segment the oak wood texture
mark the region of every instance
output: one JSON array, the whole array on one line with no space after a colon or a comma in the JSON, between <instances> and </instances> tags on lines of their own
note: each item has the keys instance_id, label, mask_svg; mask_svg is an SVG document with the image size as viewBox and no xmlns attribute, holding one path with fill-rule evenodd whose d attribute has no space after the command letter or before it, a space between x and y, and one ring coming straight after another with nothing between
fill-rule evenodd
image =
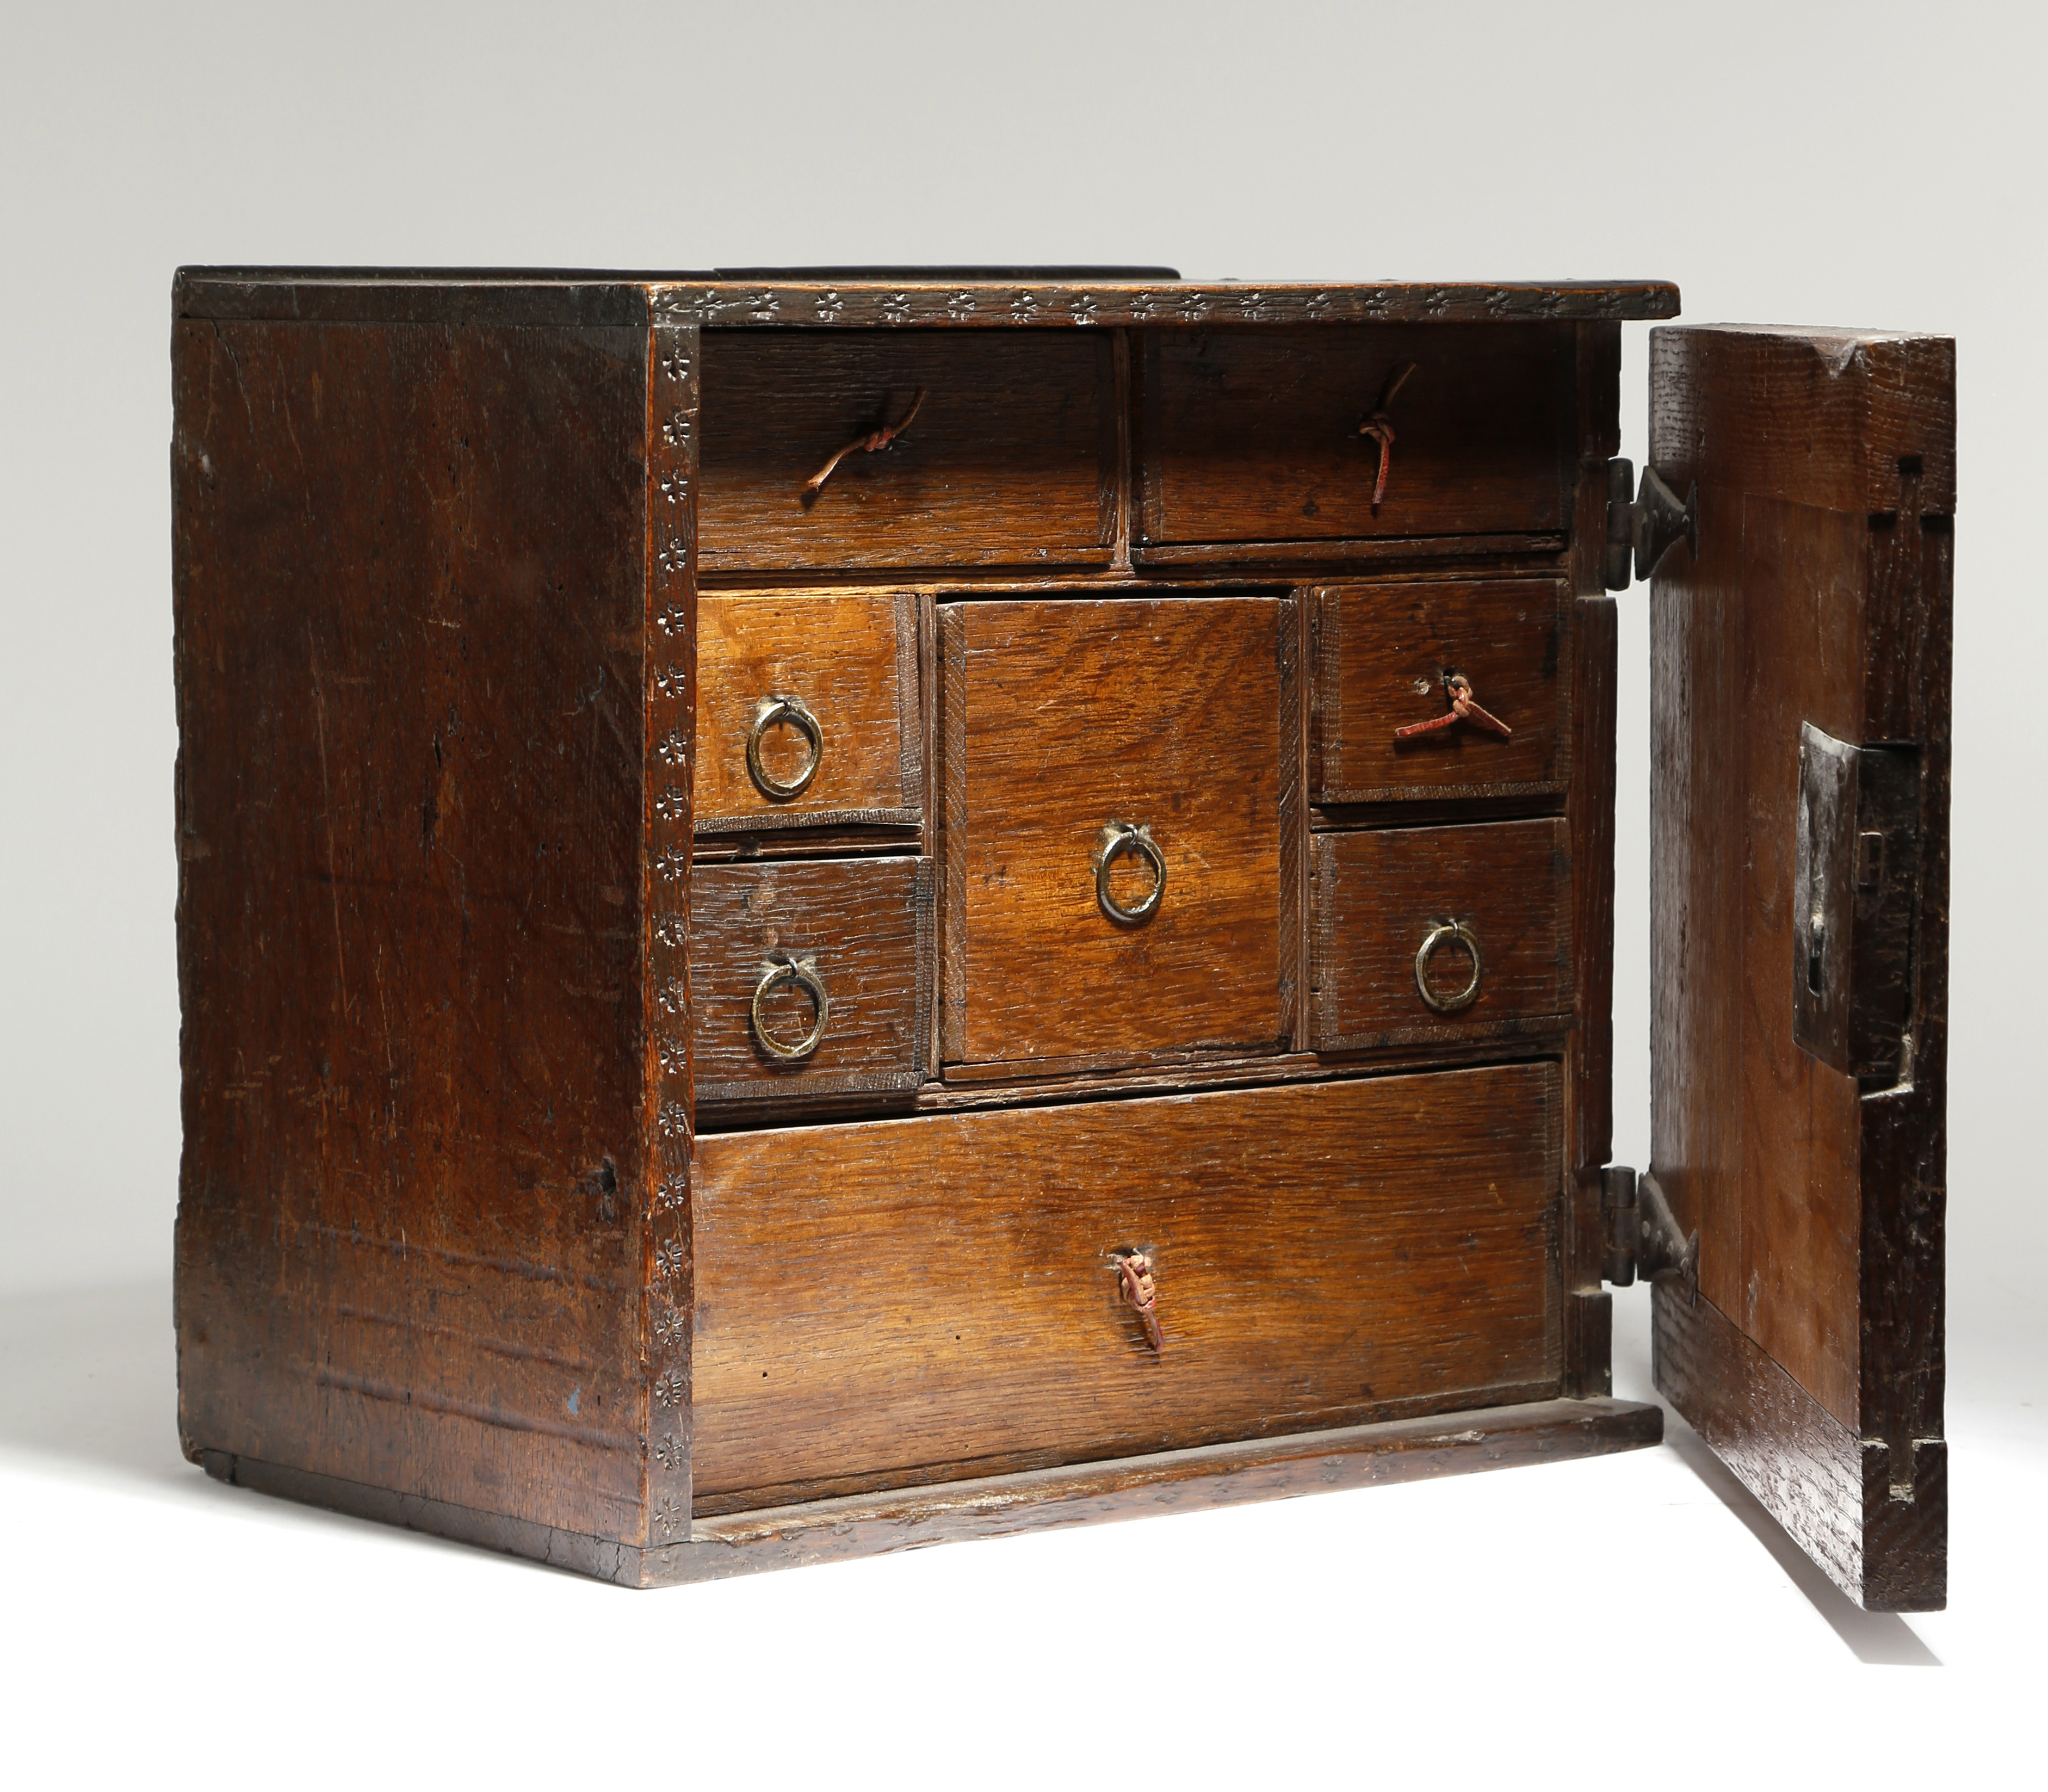
<instances>
[{"instance_id":1,"label":"oak wood texture","mask_svg":"<svg viewBox=\"0 0 2048 1792\"><path fill-rule=\"evenodd\" d=\"M948 1063L1109 1056L1129 1062L1163 1050L1278 1044L1294 955L1294 904L1282 897L1283 797L1298 762L1290 603L1273 599L1219 596L1100 601L978 601L942 607ZM1132 925L1111 921L1097 902L1096 870L1103 830L1112 820L1147 826L1168 867L1166 894L1149 919ZM1126 906L1141 901L1152 879L1142 863L1127 855L1112 866L1111 894Z\"/></svg>"},{"instance_id":2,"label":"oak wood texture","mask_svg":"<svg viewBox=\"0 0 2048 1792\"><path fill-rule=\"evenodd\" d=\"M641 983L648 333L644 328L181 322L173 333L173 648L180 744L176 783L183 1142L176 1251L180 1430L188 1454L226 1450L580 1532L642 1538L641 1297L647 1157Z\"/></svg>"},{"instance_id":3,"label":"oak wood texture","mask_svg":"<svg viewBox=\"0 0 2048 1792\"><path fill-rule=\"evenodd\" d=\"M704 1519L648 1550L368 1485L212 1452L204 1457L208 1473L227 1484L495 1550L633 1588L667 1586L1049 1528L1213 1509L1249 1501L1600 1456L1656 1445L1663 1434L1661 1408L1602 1398L1532 1402L956 1482Z\"/></svg>"},{"instance_id":4,"label":"oak wood texture","mask_svg":"<svg viewBox=\"0 0 2048 1792\"><path fill-rule=\"evenodd\" d=\"M696 867L692 879L691 985L686 1004L681 991L657 991L657 1010L687 1018L694 1044L693 1072L700 1125L713 1104L836 1093L878 1095L917 1088L925 1072L935 957L933 867L929 859L901 858ZM829 995L827 1029L814 1054L799 1061L778 1060L759 1044L751 1018L754 992L769 963L809 958ZM778 1040L791 1044L806 1037L817 1017L809 995L785 981L762 1000L762 1015Z\"/></svg>"},{"instance_id":5,"label":"oak wood texture","mask_svg":"<svg viewBox=\"0 0 2048 1792\"><path fill-rule=\"evenodd\" d=\"M1912 1453L1909 1499L1893 1484L1893 1465L1884 1445L1864 1440L1829 1412L1706 1297L1689 1301L1682 1288L1662 1284L1653 1290L1653 1361L1656 1386L1829 1577L1869 1610L1921 1611L1943 1607L1948 1502L1945 1449L1922 1447Z\"/></svg>"},{"instance_id":6,"label":"oak wood texture","mask_svg":"<svg viewBox=\"0 0 2048 1792\"><path fill-rule=\"evenodd\" d=\"M1653 1163L1682 1228L1699 1229L1701 1297L1864 1453L1855 1484L1808 1473L1805 1425L1756 1391L1769 1377L1734 1378L1732 1346L1713 1354L1683 1331L1666 1339L1662 1383L1685 1413L1722 1406L1721 1430L1746 1440L1730 1460L1748 1486L1854 1597L1903 1610L1939 1606L1944 1596L1945 1522L1868 1507L1860 1490L1880 1473L1901 1507L1941 1485L1949 667L1954 460L1953 344L1945 339L1717 328L1653 334L1651 460L1679 491L1698 481L1700 558L1674 549L1656 577L1652 602ZM1920 760L1918 902L1914 931L1910 1065L1897 1080L1856 1080L1807 1057L1792 1040L1793 890L1800 728L1807 722L1844 742L1910 744ZM1861 1531L1860 1554L1839 1540Z\"/></svg>"},{"instance_id":7,"label":"oak wood texture","mask_svg":"<svg viewBox=\"0 0 2048 1792\"><path fill-rule=\"evenodd\" d=\"M173 289L175 316L316 322L505 322L557 325L602 324L737 328L1096 328L1292 322L1340 325L1398 320L1491 322L1509 320L1647 320L1677 316L1679 290L1665 281L1208 283L1163 278L1072 277L1049 273L1015 278L879 277L720 274L717 270L640 271L196 266L180 270Z\"/></svg>"},{"instance_id":8,"label":"oak wood texture","mask_svg":"<svg viewBox=\"0 0 2048 1792\"><path fill-rule=\"evenodd\" d=\"M1319 588L1310 599L1314 657L1309 735L1311 801L1321 805L1424 800L1552 797L1566 789L1571 763L1572 603L1563 580L1502 580L1479 582L1413 581ZM1439 719L1450 708L1445 681L1454 673L1468 679L1477 701L1514 731L1507 738L1466 723L1398 740L1397 730Z\"/></svg>"},{"instance_id":9,"label":"oak wood texture","mask_svg":"<svg viewBox=\"0 0 2048 1792\"><path fill-rule=\"evenodd\" d=\"M790 592L701 595L697 601L697 751L693 774L694 823L699 833L751 832L793 828L917 824L922 816L924 711L919 689L919 599L910 593ZM773 695L799 699L818 721L824 742L816 772L799 794L785 799L766 793L751 775L747 754L758 702ZM793 725L784 723L763 731L759 754L769 776L786 784L800 777L812 754L809 742Z\"/></svg>"},{"instance_id":10,"label":"oak wood texture","mask_svg":"<svg viewBox=\"0 0 2048 1792\"><path fill-rule=\"evenodd\" d=\"M642 1093L638 1119L650 1168L638 1200L642 1217L638 1270L639 1299L631 1340L641 1363L637 1407L642 1481L642 1507L630 1538L648 1542L685 1533L691 1503L688 1410L691 1282L688 1192L693 1123L691 934L692 813L689 771L696 765L696 522L701 341L695 327L663 323L649 331L646 398L647 528L641 638L644 644L641 882L644 892L638 968Z\"/></svg>"},{"instance_id":11,"label":"oak wood texture","mask_svg":"<svg viewBox=\"0 0 2048 1792\"><path fill-rule=\"evenodd\" d=\"M1559 1030L1568 1021L1573 995L1571 875L1568 828L1560 817L1464 826L1390 829L1317 836L1313 846L1312 1041L1319 1052L1453 1038L1501 1038ZM1417 955L1438 919L1461 921L1479 941L1483 968L1477 994L1468 1007L1445 1015L1424 1002L1416 978ZM1429 985L1440 999L1453 999L1468 984L1472 958L1456 941L1432 952Z\"/></svg>"},{"instance_id":12,"label":"oak wood texture","mask_svg":"<svg viewBox=\"0 0 2048 1792\"><path fill-rule=\"evenodd\" d=\"M699 1514L997 1469L1012 1470L1553 1394L1561 1360L1554 1248L1561 1091L1555 1067L1539 1065L1138 1101L700 1137L695 1183L694 1485ZM1162 1344L1156 1352L1119 1294L1114 1252L1136 1248L1154 1263Z\"/></svg>"},{"instance_id":13,"label":"oak wood texture","mask_svg":"<svg viewBox=\"0 0 2048 1792\"><path fill-rule=\"evenodd\" d=\"M1596 452L1612 431L1619 318L1674 307L1669 287L1211 287L1071 271L977 281L188 270L174 288L181 988L187 1025L178 1311L187 1451L227 1477L642 1584L972 1534L1651 1441L1650 1410L1506 1401L1604 1385L1604 1297L1584 1290L1573 1198L1600 1066L1575 1057L1608 983L1581 963L1552 1014L1311 1046L1309 832L1367 820L1569 828L1574 917L1593 912L1583 861L1611 853L1612 778L1583 777L1602 749L1596 630L1561 641L1555 778L1436 791L1310 808L1311 592L1578 587ZM1535 375L1514 343L1550 343L1548 522L1412 522L1147 543L1138 502L1155 444L1158 345L1292 328L1293 355L1342 368L1422 324L1416 343ZM1167 902L1143 942L1100 950L1092 863L1102 820L1143 798L1169 863ZM793 805L762 801L744 773L743 685L795 680L829 731L820 778ZM840 1412L793 1340L872 1300L897 1303L932 1348ZM745 1014L766 951L816 956L836 1000L819 1059L772 1069L751 1048ZM1080 1334L1052 1341L1030 1318L1073 1297L1016 1278L979 1302L1018 1342L972 1368L979 1266L1083 1243L1100 1275ZM961 372L886 452L850 456L809 506L778 509L833 452L906 409L892 381ZM1104 1253L1119 1244L1158 1252L1166 1354L1152 1360ZM1087 810L1072 887L1022 879L1070 797ZM789 1171L751 1206L700 1184L700 1166L747 1158ZM1501 495L1483 444L1437 493L1453 511ZM1422 456L1407 410L1426 365L1396 401L1390 505ZM784 1376L812 1419L749 1430ZM853 1382L902 1346L887 1327L844 1352ZM933 1003L931 878L942 870L944 987ZM1224 503L1266 501L1219 464L1197 469ZM996 1053L937 1065L935 1008L948 1041ZM814 1459L724 1475L750 1449ZM1039 1371L1048 1348L1080 1353L1080 1379ZM938 398L959 389L982 404L971 424ZM774 1235L793 1281L747 1242ZM774 1372L730 1379L757 1344ZM1512 417L1513 377L1480 409Z\"/></svg>"},{"instance_id":14,"label":"oak wood texture","mask_svg":"<svg viewBox=\"0 0 2048 1792\"><path fill-rule=\"evenodd\" d=\"M1110 336L1038 332L1002 337L949 332L720 333L709 337L704 395L700 564L707 572L744 568L1107 564L1115 540L1118 487L1116 386ZM915 417L882 452L849 453L816 491L807 483L844 446L910 413Z\"/></svg>"},{"instance_id":15,"label":"oak wood texture","mask_svg":"<svg viewBox=\"0 0 2048 1792\"><path fill-rule=\"evenodd\" d=\"M1336 332L1308 327L1146 332L1145 342L1142 544L1302 541L1562 531L1568 526L1577 456L1573 401L1577 337L1567 325L1390 325ZM1373 502L1380 448L1359 429L1401 369L1411 367L1388 412L1396 432L1383 502Z\"/></svg>"}]
</instances>

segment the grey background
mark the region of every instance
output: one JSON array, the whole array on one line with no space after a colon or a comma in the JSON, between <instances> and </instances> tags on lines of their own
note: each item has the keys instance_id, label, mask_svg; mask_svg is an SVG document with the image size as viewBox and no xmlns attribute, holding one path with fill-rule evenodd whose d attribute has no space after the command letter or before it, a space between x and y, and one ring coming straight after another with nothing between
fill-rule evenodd
<instances>
[{"instance_id":1,"label":"grey background","mask_svg":"<svg viewBox=\"0 0 2048 1792\"><path fill-rule=\"evenodd\" d=\"M0 1293L163 1277L168 1269L178 1151L167 444L169 281L180 262L677 266L807 262L1141 261L1207 277L1666 277L1680 283L1686 320L1854 324L1952 332L1961 343L1950 1197L1952 1299L2038 1302L2021 1269L2048 1243L2038 1139L2044 619L2034 569L2043 463L2039 28L1967 8L1716 6L1683 16L1641 5L1428 7L421 8L11 9L5 26L6 405L0 739ZM1616 1157L1647 1162L1645 595L1623 599ZM1628 327L1624 451L1642 460L1646 326Z\"/></svg>"}]
</instances>

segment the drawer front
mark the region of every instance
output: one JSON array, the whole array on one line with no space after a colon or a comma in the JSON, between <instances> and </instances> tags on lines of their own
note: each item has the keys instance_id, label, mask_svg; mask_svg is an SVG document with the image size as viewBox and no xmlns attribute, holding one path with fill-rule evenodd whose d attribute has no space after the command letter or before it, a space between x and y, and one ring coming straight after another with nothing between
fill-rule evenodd
<instances>
[{"instance_id":1,"label":"drawer front","mask_svg":"<svg viewBox=\"0 0 2048 1792\"><path fill-rule=\"evenodd\" d=\"M1436 798L1508 798L1563 792L1569 778L1570 595L1562 580L1502 580L1474 583L1391 583L1318 590L1313 599L1310 754L1311 800L1321 805ZM1482 717L1456 719L1452 704L1453 677L1464 679L1472 700L1512 732L1503 736Z\"/></svg>"},{"instance_id":2,"label":"drawer front","mask_svg":"<svg viewBox=\"0 0 2048 1792\"><path fill-rule=\"evenodd\" d=\"M946 1056L950 1063L1127 1057L1206 1046L1270 1045L1282 1032L1282 947L1294 929L1282 926L1282 808L1298 809L1291 669L1292 601L1259 598L964 602L943 609ZM1157 875L1135 841L1121 846L1099 886L1107 828L1143 828L1166 871L1163 890L1150 914L1119 921L1103 900L1135 915L1155 887Z\"/></svg>"},{"instance_id":3,"label":"drawer front","mask_svg":"<svg viewBox=\"0 0 2048 1792\"><path fill-rule=\"evenodd\" d=\"M933 871L930 861L906 858L695 867L692 878L689 1007L696 1094L700 1104L916 1089L929 1060L933 963ZM770 1043L801 1048L818 1023L817 987L824 991L824 1025L813 1049L800 1057L778 1057ZM665 1018L682 1010L681 991L657 992Z\"/></svg>"},{"instance_id":4,"label":"drawer front","mask_svg":"<svg viewBox=\"0 0 2048 1792\"><path fill-rule=\"evenodd\" d=\"M1554 1028L1571 1004L1570 853L1565 821L1554 818L1508 823L1319 835L1313 844L1311 1019L1315 1049L1332 1051L1442 1038L1506 1036ZM1431 945L1422 974L1441 1007L1431 1007L1418 983L1418 955ZM1477 986L1460 1006L1474 979L1473 941L1477 944Z\"/></svg>"},{"instance_id":5,"label":"drawer front","mask_svg":"<svg viewBox=\"0 0 2048 1792\"><path fill-rule=\"evenodd\" d=\"M699 560L702 570L1103 563L1110 557L1115 533L1118 439L1113 347L1108 336L1086 332L708 332L703 382ZM846 453L818 488L809 483L842 450L899 422L916 413L882 450Z\"/></svg>"},{"instance_id":6,"label":"drawer front","mask_svg":"<svg viewBox=\"0 0 2048 1792\"><path fill-rule=\"evenodd\" d=\"M1560 1371L1559 1291L1552 1259L1562 1119L1556 1067L1538 1065L1219 1094L704 1137L694 1181L693 1477L700 1512L1063 1461L1085 1460L1553 1394ZM1158 1348L1119 1292L1119 1252L1150 1256Z\"/></svg>"},{"instance_id":7,"label":"drawer front","mask_svg":"<svg viewBox=\"0 0 2048 1792\"><path fill-rule=\"evenodd\" d=\"M1146 344L1142 540L1148 543L1247 543L1565 531L1576 471L1573 333L1569 327L1487 324L1151 332ZM1381 445L1360 430L1395 376L1412 366L1385 411L1393 433L1383 497L1374 502Z\"/></svg>"},{"instance_id":8,"label":"drawer front","mask_svg":"<svg viewBox=\"0 0 2048 1792\"><path fill-rule=\"evenodd\" d=\"M919 616L924 601L910 594L793 592L698 598L697 763L693 791L696 831L712 834L837 824L916 824L923 810L923 711L919 688Z\"/></svg>"}]
</instances>

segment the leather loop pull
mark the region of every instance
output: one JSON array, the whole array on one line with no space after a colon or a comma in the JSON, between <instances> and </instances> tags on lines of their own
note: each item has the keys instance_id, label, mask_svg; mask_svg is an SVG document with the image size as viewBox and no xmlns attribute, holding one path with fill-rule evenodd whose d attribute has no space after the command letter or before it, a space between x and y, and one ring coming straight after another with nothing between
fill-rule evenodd
<instances>
[{"instance_id":1,"label":"leather loop pull","mask_svg":"<svg viewBox=\"0 0 2048 1792\"><path fill-rule=\"evenodd\" d=\"M844 459L857 452L874 452L886 449L910 425L917 414L926 396L926 389L918 388L906 414L894 425L885 425L858 437L834 453L818 472L805 483L807 493L817 494Z\"/></svg>"},{"instance_id":2,"label":"leather loop pull","mask_svg":"<svg viewBox=\"0 0 2048 1792\"><path fill-rule=\"evenodd\" d=\"M1389 414L1391 405L1402 386L1416 370L1418 363L1409 363L1391 372L1375 407L1359 427L1359 433L1373 438L1379 446L1379 464L1371 502L1375 510L1383 502L1388 478L1394 433Z\"/></svg>"},{"instance_id":3,"label":"leather loop pull","mask_svg":"<svg viewBox=\"0 0 2048 1792\"><path fill-rule=\"evenodd\" d=\"M1470 682L1461 674L1452 673L1444 680L1444 686L1451 708L1442 716L1395 730L1394 738L1401 740L1445 729L1463 722L1490 731L1503 737L1512 737L1513 729L1480 706L1475 698Z\"/></svg>"},{"instance_id":4,"label":"leather loop pull","mask_svg":"<svg viewBox=\"0 0 2048 1792\"><path fill-rule=\"evenodd\" d=\"M1156 1311L1156 1290L1149 1257L1142 1252L1132 1251L1115 1258L1121 1298L1136 1312L1143 1325L1148 1341L1156 1354L1162 1348L1162 1337Z\"/></svg>"}]
</instances>

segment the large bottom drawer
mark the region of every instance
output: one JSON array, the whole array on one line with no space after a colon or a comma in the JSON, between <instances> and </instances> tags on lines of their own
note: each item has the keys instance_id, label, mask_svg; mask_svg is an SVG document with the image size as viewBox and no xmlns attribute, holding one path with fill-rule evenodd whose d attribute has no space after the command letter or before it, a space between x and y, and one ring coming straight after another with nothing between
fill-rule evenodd
<instances>
[{"instance_id":1,"label":"large bottom drawer","mask_svg":"<svg viewBox=\"0 0 2048 1792\"><path fill-rule=\"evenodd\" d=\"M704 1137L694 1189L693 1476L699 1512L720 1512L885 1486L1135 1453L1552 1394L1561 1369L1555 1233L1562 1111L1557 1069L1548 1063L1212 1094ZM1151 1259L1158 1344L1126 1297L1119 1255L1136 1249Z\"/></svg>"}]
</instances>

